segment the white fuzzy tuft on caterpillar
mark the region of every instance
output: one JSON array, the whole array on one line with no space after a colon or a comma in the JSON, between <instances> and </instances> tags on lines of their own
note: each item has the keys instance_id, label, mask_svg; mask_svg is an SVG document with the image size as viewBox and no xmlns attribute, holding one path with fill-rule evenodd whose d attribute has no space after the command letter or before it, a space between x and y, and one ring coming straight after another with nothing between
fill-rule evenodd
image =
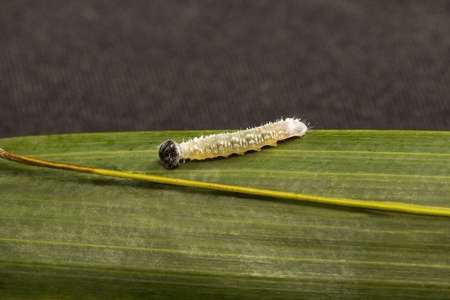
<instances>
[{"instance_id":1,"label":"white fuzzy tuft on caterpillar","mask_svg":"<svg viewBox=\"0 0 450 300\"><path fill-rule=\"evenodd\" d=\"M278 141L297 136L303 136L307 130L307 126L298 119L291 118L286 119L245 130L229 133L216 134L204 137L196 138L192 140L178 144L171 140L168 140L161 144L159 150L159 156L162 163L168 169L174 168L178 165L180 160L203 160L208 158L223 157L227 157L232 154L237 154L242 155L249 150L260 151L263 146L276 146Z\"/></svg>"}]
</instances>

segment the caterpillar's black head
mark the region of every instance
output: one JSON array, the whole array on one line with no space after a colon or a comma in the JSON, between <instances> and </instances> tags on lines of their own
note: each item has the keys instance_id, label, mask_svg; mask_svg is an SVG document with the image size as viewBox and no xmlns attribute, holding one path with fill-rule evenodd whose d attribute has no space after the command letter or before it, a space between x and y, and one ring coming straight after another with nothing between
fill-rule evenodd
<instances>
[{"instance_id":1,"label":"caterpillar's black head","mask_svg":"<svg viewBox=\"0 0 450 300\"><path fill-rule=\"evenodd\" d=\"M170 169L174 168L179 165L179 152L178 145L172 140L167 140L160 145L159 150L159 157L162 163L165 168Z\"/></svg>"}]
</instances>

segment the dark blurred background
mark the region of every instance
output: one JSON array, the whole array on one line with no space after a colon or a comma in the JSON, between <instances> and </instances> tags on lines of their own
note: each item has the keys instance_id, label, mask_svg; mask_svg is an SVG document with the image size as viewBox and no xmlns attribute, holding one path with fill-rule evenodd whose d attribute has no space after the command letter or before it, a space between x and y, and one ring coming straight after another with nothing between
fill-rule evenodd
<instances>
[{"instance_id":1,"label":"dark blurred background","mask_svg":"<svg viewBox=\"0 0 450 300\"><path fill-rule=\"evenodd\" d=\"M67 133L156 130L240 129L285 117L296 116L306 120L317 129L387 129L450 130L450 1L338 1L334 0L294 1L264 0L246 1L126 1L112 0L50 1L0 0L0 137Z\"/></svg>"}]
</instances>

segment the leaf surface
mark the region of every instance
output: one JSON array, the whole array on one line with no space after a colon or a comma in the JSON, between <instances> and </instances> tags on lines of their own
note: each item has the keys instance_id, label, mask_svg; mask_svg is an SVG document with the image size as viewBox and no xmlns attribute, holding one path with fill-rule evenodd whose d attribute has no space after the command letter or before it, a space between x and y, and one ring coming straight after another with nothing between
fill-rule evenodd
<instances>
[{"instance_id":1,"label":"leaf surface","mask_svg":"<svg viewBox=\"0 0 450 300\"><path fill-rule=\"evenodd\" d=\"M450 293L450 220L446 218L384 213L252 196L118 179L26 166L0 160L0 297L38 298L169 298L284 298L301 297L311 299L422 297L442 299ZM217 131L147 132L63 135L0 139L0 147L19 154L59 162L193 180L339 198L398 202L423 205L450 207L450 132L310 130L304 137L281 142L277 147L266 147L262 151L203 161L186 162L173 171L163 169L156 154L159 144L169 138L180 141Z\"/></svg>"}]
</instances>

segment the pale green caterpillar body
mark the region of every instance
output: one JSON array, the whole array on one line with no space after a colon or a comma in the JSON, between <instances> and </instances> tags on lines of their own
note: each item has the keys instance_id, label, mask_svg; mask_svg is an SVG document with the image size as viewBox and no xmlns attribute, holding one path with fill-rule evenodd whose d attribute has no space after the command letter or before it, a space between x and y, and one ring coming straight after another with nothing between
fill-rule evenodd
<instances>
[{"instance_id":1,"label":"pale green caterpillar body","mask_svg":"<svg viewBox=\"0 0 450 300\"><path fill-rule=\"evenodd\" d=\"M216 134L204 137L203 136L178 144L172 140L168 140L161 144L159 150L159 156L162 163L168 169L174 168L179 164L180 160L203 160L208 158L227 157L232 154L237 154L242 155L249 150L260 151L263 146L276 146L278 141L297 136L298 137L303 136L307 130L307 126L297 118L288 118L287 119L269 123L261 126L245 130L229 133Z\"/></svg>"}]
</instances>

